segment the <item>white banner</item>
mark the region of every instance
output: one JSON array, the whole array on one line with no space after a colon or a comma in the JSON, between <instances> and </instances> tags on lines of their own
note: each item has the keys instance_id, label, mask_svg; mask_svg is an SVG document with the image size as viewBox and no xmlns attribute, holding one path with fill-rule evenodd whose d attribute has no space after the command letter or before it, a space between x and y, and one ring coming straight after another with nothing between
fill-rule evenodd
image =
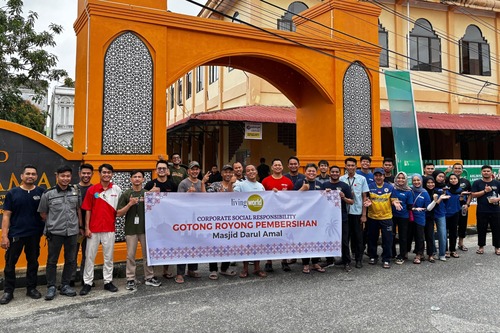
<instances>
[{"instance_id":1,"label":"white banner","mask_svg":"<svg viewBox=\"0 0 500 333\"><path fill-rule=\"evenodd\" d=\"M273 191L245 193L238 192L222 193L146 193L146 233L148 262L152 265L238 261L249 261L271 259L298 258L336 256L341 256L341 202L338 191L309 191L303 192L293 191L271 192Z\"/></svg>"}]
</instances>

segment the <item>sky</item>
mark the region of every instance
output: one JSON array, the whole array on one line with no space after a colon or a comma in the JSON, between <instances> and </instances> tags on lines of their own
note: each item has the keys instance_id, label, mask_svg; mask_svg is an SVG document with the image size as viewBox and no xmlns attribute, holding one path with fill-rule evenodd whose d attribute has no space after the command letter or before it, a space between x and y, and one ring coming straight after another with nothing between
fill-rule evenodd
<instances>
[{"instance_id":1,"label":"sky","mask_svg":"<svg viewBox=\"0 0 500 333\"><path fill-rule=\"evenodd\" d=\"M31 11L35 12L39 15L34 28L38 31L48 30L48 26L52 23L63 26L64 30L62 34L56 36L56 47L47 49L58 57L58 63L57 68L66 70L71 78L75 79L76 38L73 28L73 24L77 16L77 10L78 0L24 0L24 17ZM173 12L196 16L202 8L185 0L168 0L168 9ZM206 4L205 0L195 0L199 3ZM4 4L7 0L0 0L0 4Z\"/></svg>"}]
</instances>

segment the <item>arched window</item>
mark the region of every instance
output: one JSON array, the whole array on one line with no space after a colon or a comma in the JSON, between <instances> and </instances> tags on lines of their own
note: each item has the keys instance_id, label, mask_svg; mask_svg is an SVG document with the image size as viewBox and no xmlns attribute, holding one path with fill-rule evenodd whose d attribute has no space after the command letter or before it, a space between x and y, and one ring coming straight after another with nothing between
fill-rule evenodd
<instances>
[{"instance_id":1,"label":"arched window","mask_svg":"<svg viewBox=\"0 0 500 333\"><path fill-rule=\"evenodd\" d=\"M281 30L294 31L296 30L296 28L294 24L293 25L292 17L297 14L298 14L307 9L308 9L308 6L302 2L298 1L293 1L288 7L288 9L280 19L278 19L277 24L277 29Z\"/></svg>"},{"instance_id":2,"label":"arched window","mask_svg":"<svg viewBox=\"0 0 500 333\"><path fill-rule=\"evenodd\" d=\"M433 31L432 26L426 19L418 19L415 24L415 26L410 33L410 66L411 70L441 72L441 53L440 40L436 33Z\"/></svg>"},{"instance_id":3,"label":"arched window","mask_svg":"<svg viewBox=\"0 0 500 333\"><path fill-rule=\"evenodd\" d=\"M379 46L381 47L381 51L380 55L379 64L380 67L389 67L388 38L388 33L386 30L379 21L378 28L378 36Z\"/></svg>"},{"instance_id":4,"label":"arched window","mask_svg":"<svg viewBox=\"0 0 500 333\"><path fill-rule=\"evenodd\" d=\"M344 134L344 153L346 156L353 155L372 155L372 134L371 83L364 67L360 63L356 62L349 66L344 76L343 85L343 102Z\"/></svg>"},{"instance_id":5,"label":"arched window","mask_svg":"<svg viewBox=\"0 0 500 333\"><path fill-rule=\"evenodd\" d=\"M153 102L152 98L153 86L153 63L150 52L142 40L135 34L131 32L125 32L112 41L106 52L104 62L104 95L102 139L102 154L150 154L152 150L152 134Z\"/></svg>"},{"instance_id":6,"label":"arched window","mask_svg":"<svg viewBox=\"0 0 500 333\"><path fill-rule=\"evenodd\" d=\"M487 76L491 76L490 50L489 45L478 27L474 25L469 25L463 38L459 41L460 55L460 73L465 74Z\"/></svg>"}]
</instances>

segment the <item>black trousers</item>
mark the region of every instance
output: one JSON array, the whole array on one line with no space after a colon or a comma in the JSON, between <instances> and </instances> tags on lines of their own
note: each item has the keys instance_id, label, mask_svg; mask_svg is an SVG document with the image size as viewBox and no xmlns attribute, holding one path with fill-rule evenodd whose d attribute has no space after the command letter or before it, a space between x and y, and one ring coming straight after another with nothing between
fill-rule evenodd
<instances>
[{"instance_id":1,"label":"black trousers","mask_svg":"<svg viewBox=\"0 0 500 333\"><path fill-rule=\"evenodd\" d=\"M216 273L218 270L218 263L209 263L209 271L211 272L215 271ZM229 268L230 264L230 262L224 262L222 263L221 264L221 271L224 272Z\"/></svg>"},{"instance_id":2,"label":"black trousers","mask_svg":"<svg viewBox=\"0 0 500 333\"><path fill-rule=\"evenodd\" d=\"M85 254L86 250L86 246L87 238L84 237L81 243L77 243L77 247L75 253L75 268L72 275L72 280L76 281L81 280L83 280L83 273L85 265L86 258ZM77 260L78 254L80 247L81 247L81 259L79 276L77 276L78 264Z\"/></svg>"},{"instance_id":3,"label":"black trousers","mask_svg":"<svg viewBox=\"0 0 500 333\"><path fill-rule=\"evenodd\" d=\"M458 228L458 237L460 238L464 238L466 237L467 225L468 217L468 213L464 216L463 216L460 211L459 215Z\"/></svg>"},{"instance_id":4,"label":"black trousers","mask_svg":"<svg viewBox=\"0 0 500 333\"><path fill-rule=\"evenodd\" d=\"M37 288L38 259L40 252L40 241L41 235L36 235L34 236L22 237L13 239L9 237L10 245L5 254L4 283L4 292L13 293L15 288L15 281L16 277L15 272L15 267L24 247L25 256L27 263L26 277L27 283L27 291Z\"/></svg>"},{"instance_id":5,"label":"black trousers","mask_svg":"<svg viewBox=\"0 0 500 333\"><path fill-rule=\"evenodd\" d=\"M446 226L448 230L449 245L450 246L446 248L451 252L455 252L456 250L457 238L457 228L459 221L459 217L461 214L461 212L458 212L453 215L448 217L447 215L446 220Z\"/></svg>"},{"instance_id":6,"label":"black trousers","mask_svg":"<svg viewBox=\"0 0 500 333\"><path fill-rule=\"evenodd\" d=\"M399 246L399 253L398 258L403 259L407 257L408 235L409 219L400 217L393 217L392 221L393 221L394 225L393 230L393 241L392 252L393 256L397 254L395 245L396 241L396 225L398 230Z\"/></svg>"},{"instance_id":7,"label":"black trousers","mask_svg":"<svg viewBox=\"0 0 500 333\"><path fill-rule=\"evenodd\" d=\"M478 212L476 216L477 218L478 243L478 247L482 247L486 245L486 236L488 225L490 226L492 234L492 245L496 248L500 248L500 213L480 213Z\"/></svg>"},{"instance_id":8,"label":"black trousers","mask_svg":"<svg viewBox=\"0 0 500 333\"><path fill-rule=\"evenodd\" d=\"M178 264L177 267L177 275L184 275L186 272L186 264ZM188 264L188 271L194 271L198 270L198 264Z\"/></svg>"},{"instance_id":9,"label":"black trousers","mask_svg":"<svg viewBox=\"0 0 500 333\"><path fill-rule=\"evenodd\" d=\"M77 239L78 235L66 236L50 235L50 239L48 239L48 254L46 270L47 286L55 286L56 284L57 263L62 247L64 247L64 264L61 281L61 286L69 285L72 274L76 266L75 253L77 249Z\"/></svg>"},{"instance_id":10,"label":"black trousers","mask_svg":"<svg viewBox=\"0 0 500 333\"><path fill-rule=\"evenodd\" d=\"M363 257L364 247L365 249L363 238L363 226L361 222L361 215L356 215L348 214L348 231L351 248L352 253L354 253L355 259L357 261L362 261Z\"/></svg>"}]
</instances>

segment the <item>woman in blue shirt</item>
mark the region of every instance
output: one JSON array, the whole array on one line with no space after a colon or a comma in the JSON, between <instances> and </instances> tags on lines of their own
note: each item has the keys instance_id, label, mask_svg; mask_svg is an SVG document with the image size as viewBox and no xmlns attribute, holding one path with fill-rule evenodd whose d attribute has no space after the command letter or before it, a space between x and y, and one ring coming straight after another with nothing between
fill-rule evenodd
<instances>
[{"instance_id":1,"label":"woman in blue shirt","mask_svg":"<svg viewBox=\"0 0 500 333\"><path fill-rule=\"evenodd\" d=\"M396 253L395 242L395 231L396 225L398 229L399 245L399 254L396 258L395 263L401 265L407 257L408 247L408 240L409 212L411 210L413 202L413 194L411 189L408 185L408 179L406 173L402 172L398 172L395 177L394 190L392 193L392 198L396 198L400 203L400 209L393 205L392 204L393 222L393 231L394 237L392 249L393 257Z\"/></svg>"},{"instance_id":2,"label":"woman in blue shirt","mask_svg":"<svg viewBox=\"0 0 500 333\"><path fill-rule=\"evenodd\" d=\"M424 230L426 223L426 217L427 207L431 204L431 200L429 195L427 191L422 187L423 180L421 175L416 174L412 176L412 187L411 187L414 199L413 200L412 211L414 223L415 231L415 248L416 256L413 262L415 264L420 264L422 259L424 256Z\"/></svg>"},{"instance_id":3,"label":"woman in blue shirt","mask_svg":"<svg viewBox=\"0 0 500 333\"><path fill-rule=\"evenodd\" d=\"M446 226L448 230L449 236L449 246L445 256L448 258L451 256L455 258L460 258L456 250L457 236L457 230L460 213L461 209L460 200L462 196L461 194L462 190L459 179L455 174L451 174L448 178L448 189L445 193L450 196L446 203Z\"/></svg>"}]
</instances>

